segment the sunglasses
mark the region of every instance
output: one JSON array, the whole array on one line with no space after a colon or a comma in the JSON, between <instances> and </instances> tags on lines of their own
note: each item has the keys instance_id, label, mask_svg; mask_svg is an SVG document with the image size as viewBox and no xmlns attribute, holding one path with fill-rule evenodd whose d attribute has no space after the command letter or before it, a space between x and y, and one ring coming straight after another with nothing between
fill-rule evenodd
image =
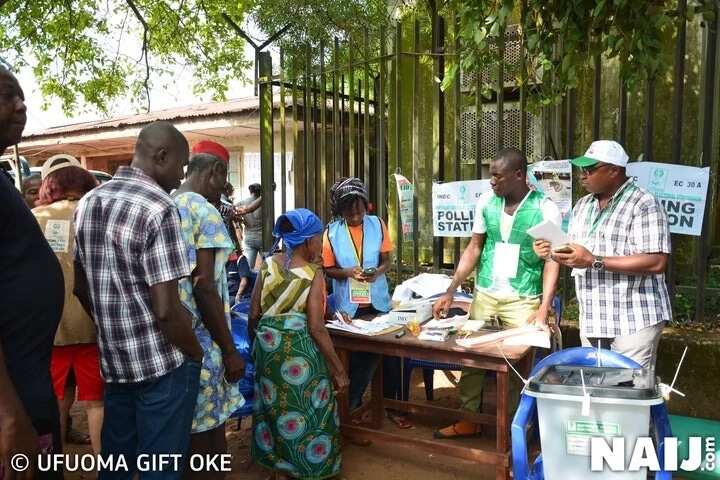
<instances>
[{"instance_id":1,"label":"sunglasses","mask_svg":"<svg viewBox=\"0 0 720 480\"><path fill-rule=\"evenodd\" d=\"M608 166L608 164L598 163L596 164L591 166L585 167L580 167L580 171L582 175L590 175L592 174L601 168Z\"/></svg>"}]
</instances>

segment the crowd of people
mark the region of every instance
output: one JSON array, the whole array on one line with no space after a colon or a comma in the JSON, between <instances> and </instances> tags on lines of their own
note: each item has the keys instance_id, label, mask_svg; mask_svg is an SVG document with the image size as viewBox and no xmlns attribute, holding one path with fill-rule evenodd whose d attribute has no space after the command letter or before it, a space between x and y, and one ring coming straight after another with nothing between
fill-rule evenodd
<instances>
[{"instance_id":1,"label":"crowd of people","mask_svg":"<svg viewBox=\"0 0 720 480\"><path fill-rule=\"evenodd\" d=\"M71 401L81 402L87 414L92 451L106 455L226 453L225 422L245 401L237 386L246 366L232 339L229 308L250 293L248 323L256 371L251 450L254 461L281 476L316 479L337 476L341 468L341 443L337 396L347 393L351 410L360 406L373 374L382 362L385 396L400 399L401 359L354 351L346 372L324 324L337 313L347 321L391 311L388 273L393 247L385 221L373 215L366 186L356 177L338 179L329 193L332 221L327 225L305 208L284 212L275 222L273 247L264 252L262 241L262 186L250 185L250 197L235 205L227 182L230 153L215 141L202 141L190 147L184 136L168 122L153 122L140 131L131 165L119 168L111 181L101 184L70 155L58 155L46 160L39 179L27 179L22 195L0 172L0 288L3 310L0 320L0 461L7 479L22 476L7 466L15 453L61 452ZM661 330L672 314L663 274L671 251L667 220L661 203L626 177L627 153L614 141L597 141L575 161L588 194L575 205L568 233L573 243L554 249L548 241L532 239L526 230L546 220L561 225L559 207L527 184L527 159L517 148L502 149L490 164L491 189L479 199L471 238L448 290L432 307L438 318L451 307L455 290L475 271L471 318L499 317L505 327L534 323L546 329L561 265L573 268L583 344L611 348L653 369ZM20 141L26 117L23 91L12 73L0 66L0 152ZM480 407L485 371L465 369L458 386L462 409L477 411ZM480 426L463 420L434 432L438 439L481 434ZM170 478L220 477L220 472L194 472L168 467L147 477ZM410 428L409 419L397 411L386 412L399 428ZM101 478L130 478L134 472L101 471ZM228 283L228 271L243 271L233 286ZM42 472L42 476L62 478L62 472Z\"/></svg>"}]
</instances>

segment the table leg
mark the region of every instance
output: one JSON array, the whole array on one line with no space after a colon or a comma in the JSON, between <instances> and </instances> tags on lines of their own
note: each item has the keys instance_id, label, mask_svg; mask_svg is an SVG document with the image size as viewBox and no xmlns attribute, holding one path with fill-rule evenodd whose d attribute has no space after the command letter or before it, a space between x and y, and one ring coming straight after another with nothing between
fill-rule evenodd
<instances>
[{"instance_id":1,"label":"table leg","mask_svg":"<svg viewBox=\"0 0 720 480\"><path fill-rule=\"evenodd\" d=\"M337 396L337 399L341 424L350 424L351 419L350 415L349 400L349 393L346 392ZM345 372L349 372L349 351L335 348Z\"/></svg>"},{"instance_id":2,"label":"table leg","mask_svg":"<svg viewBox=\"0 0 720 480\"><path fill-rule=\"evenodd\" d=\"M510 399L509 398L509 380L508 371L496 371L497 387L497 401L496 414L497 418L496 431L496 448L498 453L506 454L509 450L509 418L508 413ZM509 476L509 469L503 465L496 468L496 480L506 480Z\"/></svg>"},{"instance_id":3,"label":"table leg","mask_svg":"<svg viewBox=\"0 0 720 480\"><path fill-rule=\"evenodd\" d=\"M528 379L532 370L534 364L535 356L535 348L531 348L527 354L522 358L518 364L518 369L519 373L524 377L522 378Z\"/></svg>"},{"instance_id":4,"label":"table leg","mask_svg":"<svg viewBox=\"0 0 720 480\"><path fill-rule=\"evenodd\" d=\"M373 377L371 388L371 428L378 429L382 428L382 424L385 416L383 384L383 360L382 357Z\"/></svg>"}]
</instances>

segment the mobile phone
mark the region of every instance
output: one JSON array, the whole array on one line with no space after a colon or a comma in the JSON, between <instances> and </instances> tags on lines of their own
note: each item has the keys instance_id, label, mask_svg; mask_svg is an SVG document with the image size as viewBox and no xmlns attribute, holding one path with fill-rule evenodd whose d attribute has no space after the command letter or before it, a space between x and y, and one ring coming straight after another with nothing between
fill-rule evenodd
<instances>
[{"instance_id":1,"label":"mobile phone","mask_svg":"<svg viewBox=\"0 0 720 480\"><path fill-rule=\"evenodd\" d=\"M371 267L363 270L363 275L368 276L374 275L376 273L377 269L373 267Z\"/></svg>"},{"instance_id":2,"label":"mobile phone","mask_svg":"<svg viewBox=\"0 0 720 480\"><path fill-rule=\"evenodd\" d=\"M568 254L573 252L573 249L568 245L562 245L557 248L552 250L554 254L555 253Z\"/></svg>"}]
</instances>

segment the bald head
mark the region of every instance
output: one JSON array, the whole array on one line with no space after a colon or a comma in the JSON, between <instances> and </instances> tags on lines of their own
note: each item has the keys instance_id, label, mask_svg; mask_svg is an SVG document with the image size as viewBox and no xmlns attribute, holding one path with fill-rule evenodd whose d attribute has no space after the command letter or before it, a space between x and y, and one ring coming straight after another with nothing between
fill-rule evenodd
<instances>
[{"instance_id":1,"label":"bald head","mask_svg":"<svg viewBox=\"0 0 720 480\"><path fill-rule=\"evenodd\" d=\"M184 136L169 122L158 121L150 124L142 129L137 139L132 166L141 169L153 179L168 192L178 187L184 175L183 168L188 164L189 148L188 143Z\"/></svg>"},{"instance_id":2,"label":"bald head","mask_svg":"<svg viewBox=\"0 0 720 480\"><path fill-rule=\"evenodd\" d=\"M7 147L19 143L27 120L26 113L26 107L24 101L24 94L15 76L5 67L0 64L0 154L2 154Z\"/></svg>"}]
</instances>

